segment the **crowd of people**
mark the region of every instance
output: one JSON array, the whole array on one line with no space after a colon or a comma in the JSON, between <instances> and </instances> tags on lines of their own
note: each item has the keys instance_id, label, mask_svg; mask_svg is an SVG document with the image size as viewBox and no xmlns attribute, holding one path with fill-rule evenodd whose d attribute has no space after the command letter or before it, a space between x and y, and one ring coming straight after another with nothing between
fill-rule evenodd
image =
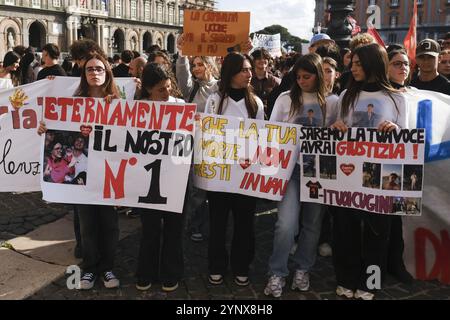
<instances>
[{"instance_id":1,"label":"crowd of people","mask_svg":"<svg viewBox=\"0 0 450 320\"><path fill-rule=\"evenodd\" d=\"M274 60L263 47L239 52L231 52L221 60L203 56L188 57L183 55L183 34L178 39L178 53L172 56L154 44L143 53L127 50L109 59L95 41L87 40L75 41L70 48L70 59L65 59L62 67L58 63L60 52L56 45L48 44L43 47L42 61L38 62L32 48L16 47L5 55L0 71L0 88L7 88L54 76L67 75L80 78L80 84L73 96L115 99L120 97L114 79L118 77L133 77L137 79L136 99L145 100L196 103L198 112L292 123L306 126L329 127L345 132L351 127L373 127L385 132L407 127L407 106L404 92L414 88L436 91L450 95L450 32L446 36L442 45L431 39L422 40L417 46L416 57L417 68L413 70L403 45L380 46L371 35L363 33L352 38L348 48L341 48L325 34L315 35L311 40L309 53L285 55ZM268 263L268 278L264 293L277 298L282 295L289 273L294 272L291 290L307 291L310 287L310 271L314 266L318 250L325 255L332 255L337 283L336 294L348 298L372 300L376 290L367 286L367 266L380 266L383 280L388 272L405 283L413 281L403 262L402 219L398 216L380 215L358 210L303 202L299 192L302 168L297 164L290 179L284 197L278 204L278 218L274 228L273 250ZM208 240L208 280L211 285L221 285L230 268L237 286L248 286L251 280L250 268L256 251L254 226L256 198L232 193L204 191L193 186L193 173L191 169L184 202L183 214L147 209L132 209L143 223L135 285L138 290L148 290L154 283L162 282L162 289L168 292L176 290L183 277L183 232L185 223L193 241ZM111 206L75 205L74 227L77 240L76 255L83 259L81 289L92 289L98 276L108 288L118 287L120 283L113 271L119 232L117 209ZM67 137L56 136L41 123L37 133L46 135L47 154L44 180L57 183L86 183L87 149L88 142L83 135ZM226 244L227 225L230 212L233 216L233 234L229 251ZM371 164L367 164L365 187L376 185ZM411 189L416 187L415 177L411 175ZM398 178L392 173L392 189ZM287 267L290 259L294 269Z\"/></svg>"}]
</instances>

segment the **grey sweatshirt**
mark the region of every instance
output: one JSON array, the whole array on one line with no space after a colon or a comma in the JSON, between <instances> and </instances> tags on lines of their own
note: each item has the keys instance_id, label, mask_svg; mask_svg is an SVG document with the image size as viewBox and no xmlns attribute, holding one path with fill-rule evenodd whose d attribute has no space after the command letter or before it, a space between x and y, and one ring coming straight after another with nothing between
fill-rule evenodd
<instances>
[{"instance_id":1,"label":"grey sweatshirt","mask_svg":"<svg viewBox=\"0 0 450 320\"><path fill-rule=\"evenodd\" d=\"M176 74L178 85L181 90L185 100L187 102L194 87L194 81L198 81L200 86L192 102L197 104L197 112L205 112L205 105L208 97L214 93L218 90L218 80L214 79L208 82L206 81L199 81L193 78L190 70L190 66L189 59L183 56L179 56L176 63Z\"/></svg>"}]
</instances>

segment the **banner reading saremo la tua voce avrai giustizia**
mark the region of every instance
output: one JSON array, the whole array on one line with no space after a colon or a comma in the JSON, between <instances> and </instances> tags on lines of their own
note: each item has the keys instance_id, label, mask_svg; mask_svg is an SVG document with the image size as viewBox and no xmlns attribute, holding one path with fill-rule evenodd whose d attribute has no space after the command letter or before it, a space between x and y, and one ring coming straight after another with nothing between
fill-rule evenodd
<instances>
[{"instance_id":1,"label":"banner reading saremo la tua voce avrai giustizia","mask_svg":"<svg viewBox=\"0 0 450 320\"><path fill-rule=\"evenodd\" d=\"M80 79L75 77L57 77L52 80L45 79L29 84L5 90L0 90L0 192L17 192L40 191L40 175L41 171L39 154L41 137L37 133L37 128L42 117L42 109L37 104L37 97L45 95L54 96L60 95L67 96L73 95L80 83ZM123 98L133 99L135 92L136 84L134 78L118 78L116 83Z\"/></svg>"},{"instance_id":2,"label":"banner reading saremo la tua voce avrai giustizia","mask_svg":"<svg viewBox=\"0 0 450 320\"><path fill-rule=\"evenodd\" d=\"M42 139L41 160L43 171L41 184L44 199L53 202L112 205L149 208L181 213L183 205L192 155L193 145L194 119L197 105L161 102L123 100L115 99L109 104L103 99L68 97L42 97L39 102L43 104L43 114L48 130Z\"/></svg>"},{"instance_id":3,"label":"banner reading saremo la tua voce avrai giustizia","mask_svg":"<svg viewBox=\"0 0 450 320\"><path fill-rule=\"evenodd\" d=\"M286 188L298 156L298 132L299 126L287 123L270 122L261 120L237 118L237 117L207 114L199 114L196 129L195 139L194 176L195 186L205 190L240 194L278 201L284 196Z\"/></svg>"},{"instance_id":4,"label":"banner reading saremo la tua voce avrai giustizia","mask_svg":"<svg viewBox=\"0 0 450 320\"><path fill-rule=\"evenodd\" d=\"M319 128L301 127L300 132L301 144L300 148L301 178L301 197L302 201L359 209L375 213L403 215L421 215L421 210L424 171L425 129L403 129L386 133L378 132L376 128L351 128L345 133L327 128Z\"/></svg>"}]
</instances>

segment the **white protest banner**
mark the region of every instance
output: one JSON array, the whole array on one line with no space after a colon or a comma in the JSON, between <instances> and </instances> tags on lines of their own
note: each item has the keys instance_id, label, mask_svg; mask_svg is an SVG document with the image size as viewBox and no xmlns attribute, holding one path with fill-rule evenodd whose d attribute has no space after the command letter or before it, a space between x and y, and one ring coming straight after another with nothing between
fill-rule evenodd
<instances>
[{"instance_id":1,"label":"white protest banner","mask_svg":"<svg viewBox=\"0 0 450 320\"><path fill-rule=\"evenodd\" d=\"M424 129L403 129L386 133L378 132L376 128L349 128L348 132L344 133L328 128L319 128L304 127L300 128L301 197L302 201L359 209L376 213L403 215L421 215L424 154L425 150L425 134Z\"/></svg>"},{"instance_id":2,"label":"white protest banner","mask_svg":"<svg viewBox=\"0 0 450 320\"><path fill-rule=\"evenodd\" d=\"M258 34L254 33L253 39L252 43L254 48L265 48L273 58L282 56L281 47L281 39L280 34L270 35L262 34Z\"/></svg>"},{"instance_id":3,"label":"white protest banner","mask_svg":"<svg viewBox=\"0 0 450 320\"><path fill-rule=\"evenodd\" d=\"M73 77L57 77L53 80L46 79L22 86L1 91L0 96L0 192L17 192L40 191L39 175L41 171L39 154L41 138L37 134L37 129L39 122L42 118L42 109L37 103L37 97L44 95L72 95L78 87L80 79ZM136 86L133 78L123 78L116 81L123 96L133 99Z\"/></svg>"},{"instance_id":4,"label":"white protest banner","mask_svg":"<svg viewBox=\"0 0 450 320\"><path fill-rule=\"evenodd\" d=\"M45 97L39 99L43 106L43 115L48 129L43 140L53 140L50 144L41 143L41 162L43 170L41 184L44 200L53 202L112 205L149 208L174 212L182 212L193 147L194 118L196 106L177 103L124 100L115 99L109 104L102 99L73 97Z\"/></svg>"},{"instance_id":5,"label":"white protest banner","mask_svg":"<svg viewBox=\"0 0 450 320\"><path fill-rule=\"evenodd\" d=\"M194 169L195 177L194 182L196 187L210 191L244 194L250 196L279 201L283 197L298 156L298 132L299 126L285 123L270 122L261 120L236 118L237 117L200 114L196 127Z\"/></svg>"},{"instance_id":6,"label":"white protest banner","mask_svg":"<svg viewBox=\"0 0 450 320\"><path fill-rule=\"evenodd\" d=\"M450 181L447 173L450 166L450 96L430 91L411 89L406 92L409 104L410 118L409 127L426 128L426 157L423 202L423 214L419 217L403 217L403 236L405 245L404 254L404 259L407 269L416 279L425 280L437 280L445 284L450 284L450 216L448 212L450 205Z\"/></svg>"},{"instance_id":7,"label":"white protest banner","mask_svg":"<svg viewBox=\"0 0 450 320\"><path fill-rule=\"evenodd\" d=\"M426 132L426 162L446 159L450 159L450 96L435 92L423 90L411 89L405 93L408 102L409 116L409 128L425 128Z\"/></svg>"},{"instance_id":8,"label":"white protest banner","mask_svg":"<svg viewBox=\"0 0 450 320\"><path fill-rule=\"evenodd\" d=\"M421 217L403 217L403 237L405 245L404 254L404 258L405 266L414 278L422 280L438 280L443 283L450 285L450 217L449 213L450 203L450 190L448 184L448 175L446 174L450 165L450 160L430 162L425 164L425 169L426 175L424 180L423 213Z\"/></svg>"}]
</instances>

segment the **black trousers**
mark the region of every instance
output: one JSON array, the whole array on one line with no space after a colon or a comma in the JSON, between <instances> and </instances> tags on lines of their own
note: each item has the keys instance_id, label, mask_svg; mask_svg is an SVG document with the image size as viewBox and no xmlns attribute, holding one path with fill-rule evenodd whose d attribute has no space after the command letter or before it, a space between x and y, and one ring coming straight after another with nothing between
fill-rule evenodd
<instances>
[{"instance_id":1,"label":"black trousers","mask_svg":"<svg viewBox=\"0 0 450 320\"><path fill-rule=\"evenodd\" d=\"M337 284L348 289L354 290L358 289L366 291L374 291L367 287L367 280L373 273L367 273L367 268L372 265L378 266L381 270L381 281L386 273L387 253L390 231L391 217L380 214L371 213L359 210L344 208L336 208L334 215L333 228L333 259L336 276Z\"/></svg>"},{"instance_id":2,"label":"black trousers","mask_svg":"<svg viewBox=\"0 0 450 320\"><path fill-rule=\"evenodd\" d=\"M151 282L160 282L178 281L182 278L184 269L182 236L183 232L183 220L184 214L155 210L138 208L139 211L142 224L142 236L140 245L138 267L136 276Z\"/></svg>"},{"instance_id":3,"label":"black trousers","mask_svg":"<svg viewBox=\"0 0 450 320\"><path fill-rule=\"evenodd\" d=\"M402 228L402 220L401 216L391 216L391 229L389 242L388 253L388 259L387 264L388 272L393 274L397 274L406 270L403 259L404 245L403 235Z\"/></svg>"},{"instance_id":4,"label":"black trousers","mask_svg":"<svg viewBox=\"0 0 450 320\"><path fill-rule=\"evenodd\" d=\"M112 270L114 266L114 260L119 238L119 234L118 217L117 213L112 206L88 205L77 205L77 209L79 217L81 235L83 260L82 267L85 272L91 272L97 274Z\"/></svg>"},{"instance_id":5,"label":"black trousers","mask_svg":"<svg viewBox=\"0 0 450 320\"><path fill-rule=\"evenodd\" d=\"M256 206L256 199L252 197L236 194L217 192L208 192L208 198L210 209L210 232L208 254L209 270L210 274L219 274L224 275L228 268L229 259L231 262L231 270L235 276L248 276L249 271L249 267L254 258L255 246L254 217ZM228 218L230 209L233 215L233 234L231 248L231 260L226 247L226 235Z\"/></svg>"},{"instance_id":6,"label":"black trousers","mask_svg":"<svg viewBox=\"0 0 450 320\"><path fill-rule=\"evenodd\" d=\"M80 225L78 210L78 206L76 205L73 206L74 214L74 221L73 219L74 227L74 231L76 242L76 246L82 248L81 236Z\"/></svg>"}]
</instances>

